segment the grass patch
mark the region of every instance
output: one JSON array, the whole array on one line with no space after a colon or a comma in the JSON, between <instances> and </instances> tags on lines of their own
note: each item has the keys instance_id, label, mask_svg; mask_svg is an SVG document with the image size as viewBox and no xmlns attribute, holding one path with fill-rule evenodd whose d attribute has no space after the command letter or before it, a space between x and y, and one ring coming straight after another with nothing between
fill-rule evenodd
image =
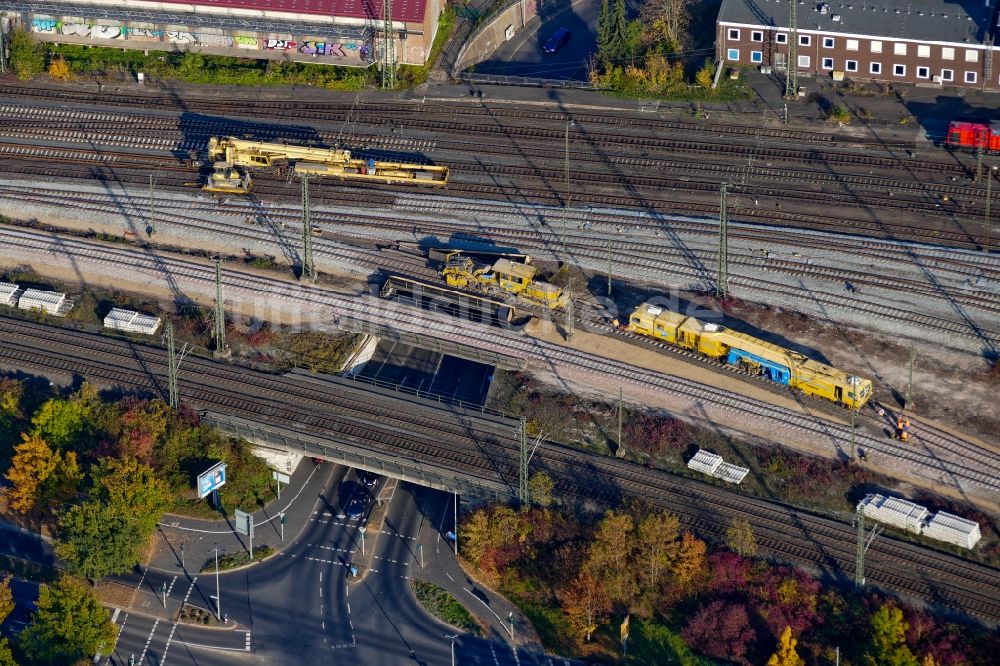
<instances>
[{"instance_id":1,"label":"grass patch","mask_svg":"<svg viewBox=\"0 0 1000 666\"><path fill-rule=\"evenodd\" d=\"M712 666L718 662L696 655L687 645L678 632L662 624L635 618L631 623L628 645L628 653L624 663L638 666L648 664L679 664L683 666Z\"/></svg>"},{"instance_id":2,"label":"grass patch","mask_svg":"<svg viewBox=\"0 0 1000 666\"><path fill-rule=\"evenodd\" d=\"M228 553L220 556L218 560L218 567L220 571L229 570L234 569L249 564L250 560L248 552L242 551L237 553ZM270 556L275 552L271 546L264 545L254 547L254 560L258 560ZM216 566L214 557L210 557L206 562L201 569L201 573L214 572Z\"/></svg>"},{"instance_id":3,"label":"grass patch","mask_svg":"<svg viewBox=\"0 0 1000 666\"><path fill-rule=\"evenodd\" d=\"M339 372L349 356L356 348L361 336L346 333L332 334L320 332L283 333L273 346L282 351L284 365L288 367L304 368L314 372L331 374Z\"/></svg>"},{"instance_id":4,"label":"grass patch","mask_svg":"<svg viewBox=\"0 0 1000 666\"><path fill-rule=\"evenodd\" d=\"M150 77L185 81L190 83L250 86L273 86L299 84L335 90L361 90L374 84L372 69L305 63L206 55L188 52L151 52L146 56L142 51L63 44L59 45L46 45L49 59L64 59L73 74L87 76L132 76L141 71Z\"/></svg>"},{"instance_id":5,"label":"grass patch","mask_svg":"<svg viewBox=\"0 0 1000 666\"><path fill-rule=\"evenodd\" d=\"M481 627L469 611L449 593L442 588L432 583L416 580L411 580L411 588L418 602L431 614L438 619L461 630L477 635L482 635Z\"/></svg>"}]
</instances>

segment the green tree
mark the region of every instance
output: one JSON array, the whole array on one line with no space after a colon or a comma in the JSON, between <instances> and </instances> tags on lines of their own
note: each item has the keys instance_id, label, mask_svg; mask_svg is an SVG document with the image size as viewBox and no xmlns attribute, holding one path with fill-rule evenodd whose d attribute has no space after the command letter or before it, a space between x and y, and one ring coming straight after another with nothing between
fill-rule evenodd
<instances>
[{"instance_id":1,"label":"green tree","mask_svg":"<svg viewBox=\"0 0 1000 666\"><path fill-rule=\"evenodd\" d=\"M90 501L74 506L60 517L58 528L58 537L55 548L56 554L66 562L69 571L95 582L107 575L126 572L138 561L138 552L141 542L137 540L129 520L124 516L100 502Z\"/></svg>"},{"instance_id":2,"label":"green tree","mask_svg":"<svg viewBox=\"0 0 1000 666\"><path fill-rule=\"evenodd\" d=\"M79 579L63 575L54 585L41 585L36 609L31 623L20 635L20 644L30 661L42 664L63 665L73 664L100 651L110 653L117 636L117 626L110 621L108 612L88 588Z\"/></svg>"},{"instance_id":3,"label":"green tree","mask_svg":"<svg viewBox=\"0 0 1000 666\"><path fill-rule=\"evenodd\" d=\"M745 518L733 518L726 530L725 537L725 543L729 549L741 556L748 557L754 557L757 552L757 546L755 536L751 525Z\"/></svg>"},{"instance_id":4,"label":"green tree","mask_svg":"<svg viewBox=\"0 0 1000 666\"><path fill-rule=\"evenodd\" d=\"M90 384L84 383L80 390L74 394L67 400L60 398L54 398L47 401L42 405L32 419L33 433L39 435L55 449L62 450L76 446L88 431L93 415L100 403L96 389Z\"/></svg>"},{"instance_id":5,"label":"green tree","mask_svg":"<svg viewBox=\"0 0 1000 666\"><path fill-rule=\"evenodd\" d=\"M529 492L532 503L536 504L543 507L547 507L551 505L553 501L553 492L555 485L553 479L547 474L543 472L537 472L529 478Z\"/></svg>"},{"instance_id":6,"label":"green tree","mask_svg":"<svg viewBox=\"0 0 1000 666\"><path fill-rule=\"evenodd\" d=\"M610 37L611 31L611 14L609 0L602 0L600 5L599 16L597 40L597 50L599 58L606 66L610 60L609 55L611 43Z\"/></svg>"},{"instance_id":7,"label":"green tree","mask_svg":"<svg viewBox=\"0 0 1000 666\"><path fill-rule=\"evenodd\" d=\"M865 656L865 663L869 666L918 666L918 660L906 644L905 636L909 626L900 609L886 603L872 616L872 626L871 645Z\"/></svg>"},{"instance_id":8,"label":"green tree","mask_svg":"<svg viewBox=\"0 0 1000 666\"><path fill-rule=\"evenodd\" d=\"M9 51L11 62L14 72L19 79L24 80L33 78L41 74L45 69L45 60L43 48L36 42L32 34L23 30L14 30L11 34L9 44Z\"/></svg>"},{"instance_id":9,"label":"green tree","mask_svg":"<svg viewBox=\"0 0 1000 666\"><path fill-rule=\"evenodd\" d=\"M786 626L780 637L777 651L768 659L767 666L805 666L805 661L800 657L796 651L797 640L792 637L792 632L790 627Z\"/></svg>"},{"instance_id":10,"label":"green tree","mask_svg":"<svg viewBox=\"0 0 1000 666\"><path fill-rule=\"evenodd\" d=\"M152 534L170 502L171 495L169 486L157 477L153 469L131 458L119 460L106 458L101 460L92 473L94 481L94 498L104 503L111 511L127 520L137 542L145 543Z\"/></svg>"},{"instance_id":11,"label":"green tree","mask_svg":"<svg viewBox=\"0 0 1000 666\"><path fill-rule=\"evenodd\" d=\"M626 9L625 0L615 0L612 10L611 17L611 27L610 36L612 59L618 61L624 58L627 54L628 30L628 21Z\"/></svg>"}]
</instances>

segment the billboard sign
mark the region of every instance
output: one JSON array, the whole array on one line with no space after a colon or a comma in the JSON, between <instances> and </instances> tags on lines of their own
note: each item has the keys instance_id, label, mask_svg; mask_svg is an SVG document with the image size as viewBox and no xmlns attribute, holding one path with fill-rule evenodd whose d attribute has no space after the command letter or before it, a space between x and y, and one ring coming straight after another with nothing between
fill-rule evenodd
<instances>
[{"instance_id":1,"label":"billboard sign","mask_svg":"<svg viewBox=\"0 0 1000 666\"><path fill-rule=\"evenodd\" d=\"M198 494L200 499L205 497L225 484L226 478L226 462L219 462L198 476L197 480Z\"/></svg>"}]
</instances>

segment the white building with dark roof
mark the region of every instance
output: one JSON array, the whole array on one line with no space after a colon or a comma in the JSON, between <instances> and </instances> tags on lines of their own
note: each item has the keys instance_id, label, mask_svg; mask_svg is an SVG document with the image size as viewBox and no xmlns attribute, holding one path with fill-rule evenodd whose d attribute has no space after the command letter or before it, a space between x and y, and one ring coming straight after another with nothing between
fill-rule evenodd
<instances>
[{"instance_id":1,"label":"white building with dark roof","mask_svg":"<svg viewBox=\"0 0 1000 666\"><path fill-rule=\"evenodd\" d=\"M0 16L45 41L148 50L175 50L251 57L296 60L343 66L367 66L379 59L384 42L385 26L383 0L47 0L24 2L1 0ZM401 64L423 65L429 56L445 0L391 0L391 29L395 39L396 61Z\"/></svg>"},{"instance_id":2,"label":"white building with dark roof","mask_svg":"<svg viewBox=\"0 0 1000 666\"><path fill-rule=\"evenodd\" d=\"M956 2L941 0L839 0L832 2L798 2L796 9L797 68L800 74L896 83L921 84L1000 90L1000 48L994 46L998 19L995 0L963 0ZM789 32L789 0L723 0L717 23L717 59L734 64L783 70L787 68Z\"/></svg>"}]
</instances>

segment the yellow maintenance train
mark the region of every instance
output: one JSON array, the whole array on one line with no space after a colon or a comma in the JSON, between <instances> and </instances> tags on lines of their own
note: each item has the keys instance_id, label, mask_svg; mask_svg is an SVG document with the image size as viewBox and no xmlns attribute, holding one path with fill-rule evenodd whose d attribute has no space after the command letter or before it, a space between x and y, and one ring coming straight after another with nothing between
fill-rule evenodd
<instances>
[{"instance_id":1,"label":"yellow maintenance train","mask_svg":"<svg viewBox=\"0 0 1000 666\"><path fill-rule=\"evenodd\" d=\"M240 172L237 168L271 168L288 166L296 174L389 184L413 184L445 187L448 180L448 167L431 165L354 158L349 150L290 145L239 139L234 137L212 137L208 145L208 158L214 165L214 169L203 189L212 192L245 194L251 190L252 184L248 174Z\"/></svg>"},{"instance_id":2,"label":"yellow maintenance train","mask_svg":"<svg viewBox=\"0 0 1000 666\"><path fill-rule=\"evenodd\" d=\"M751 336L647 303L643 303L632 312L625 330L692 351L812 395L819 396L846 407L859 409L872 397L872 382L807 358L803 355Z\"/></svg>"},{"instance_id":3,"label":"yellow maintenance train","mask_svg":"<svg viewBox=\"0 0 1000 666\"><path fill-rule=\"evenodd\" d=\"M449 286L464 288L472 288L485 293L503 293L523 298L546 306L551 309L565 308L570 296L564 291L555 285L536 279L538 269L526 262L514 261L508 258L501 258L491 263L481 263L459 251L446 251L442 274Z\"/></svg>"}]
</instances>

